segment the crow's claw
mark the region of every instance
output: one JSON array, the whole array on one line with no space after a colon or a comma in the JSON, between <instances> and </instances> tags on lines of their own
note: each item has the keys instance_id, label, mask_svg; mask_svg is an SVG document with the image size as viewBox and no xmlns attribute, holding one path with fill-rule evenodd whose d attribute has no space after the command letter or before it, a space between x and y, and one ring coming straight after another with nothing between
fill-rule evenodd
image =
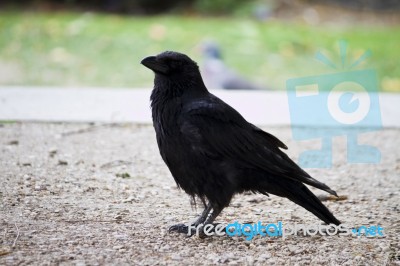
<instances>
[{"instance_id":1,"label":"crow's claw","mask_svg":"<svg viewBox=\"0 0 400 266\"><path fill-rule=\"evenodd\" d=\"M191 236L195 233L195 231L188 233L188 229L189 230L187 225L183 224L175 224L177 225L171 225L173 226L169 227L168 233L169 231L169 233L174 232L186 234L186 235Z\"/></svg>"}]
</instances>

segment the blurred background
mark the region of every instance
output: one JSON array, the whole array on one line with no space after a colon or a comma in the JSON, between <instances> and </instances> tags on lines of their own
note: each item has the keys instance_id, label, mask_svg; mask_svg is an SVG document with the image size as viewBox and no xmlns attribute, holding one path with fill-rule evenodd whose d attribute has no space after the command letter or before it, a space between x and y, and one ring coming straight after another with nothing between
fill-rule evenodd
<instances>
[{"instance_id":1,"label":"blurred background","mask_svg":"<svg viewBox=\"0 0 400 266\"><path fill-rule=\"evenodd\" d=\"M0 86L21 85L75 87L116 87L139 88L152 86L153 74L139 63L144 56L153 55L165 50L174 50L188 54L203 67L207 59L204 50L204 42L218 47L220 58L229 70L269 90L285 90L286 79L340 71L315 60L315 54L320 51L333 62L340 62L338 40L346 40L348 44L346 60L354 61L370 48L372 55L357 68L372 68L377 70L381 91L400 92L400 0L287 0L283 1L263 0L242 1L238 0L90 0L86 1L66 0L16 0L0 2Z\"/></svg>"}]
</instances>

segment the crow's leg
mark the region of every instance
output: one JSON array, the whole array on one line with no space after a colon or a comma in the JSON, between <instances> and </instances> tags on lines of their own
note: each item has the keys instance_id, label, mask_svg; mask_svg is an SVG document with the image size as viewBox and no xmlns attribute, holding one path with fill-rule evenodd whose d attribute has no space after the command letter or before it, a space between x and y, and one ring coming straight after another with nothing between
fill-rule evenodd
<instances>
[{"instance_id":1,"label":"crow's leg","mask_svg":"<svg viewBox=\"0 0 400 266\"><path fill-rule=\"evenodd\" d=\"M204 220L205 222L209 214L212 209L211 204L209 204L205 206L205 208L202 213L199 217L194 223L195 226L199 226L197 225L204 223Z\"/></svg>"},{"instance_id":2,"label":"crow's leg","mask_svg":"<svg viewBox=\"0 0 400 266\"><path fill-rule=\"evenodd\" d=\"M205 208L202 213L195 222L190 225L193 227L195 227L189 232L188 226L184 224L178 224L174 225L169 228L169 232L175 232L182 233L186 234L190 236L194 234L196 231L197 226L205 222L211 210L212 209L211 204L207 204L209 205L205 205Z\"/></svg>"},{"instance_id":3,"label":"crow's leg","mask_svg":"<svg viewBox=\"0 0 400 266\"><path fill-rule=\"evenodd\" d=\"M200 238L204 238L207 236L204 232L204 226L206 226L208 224L212 224L213 226L214 231L215 229L215 227L219 224L217 223L213 223L215 219L216 219L223 209L223 207L222 207L217 206L213 208L213 212L207 218L204 222L202 227L199 230L199 236Z\"/></svg>"}]
</instances>

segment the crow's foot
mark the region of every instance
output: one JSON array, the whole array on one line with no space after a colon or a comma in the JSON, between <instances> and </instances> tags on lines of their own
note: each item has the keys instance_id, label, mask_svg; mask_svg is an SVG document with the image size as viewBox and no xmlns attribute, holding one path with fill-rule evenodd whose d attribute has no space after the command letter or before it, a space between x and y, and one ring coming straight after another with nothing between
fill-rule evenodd
<instances>
[{"instance_id":1,"label":"crow's foot","mask_svg":"<svg viewBox=\"0 0 400 266\"><path fill-rule=\"evenodd\" d=\"M179 224L173 225L169 228L168 232L170 233L174 232L186 234L188 236L192 236L196 234L198 229L198 235L200 238L204 238L216 232L215 227L220 224L218 223L213 223L211 228L207 228L208 235L204 231L204 225L201 225L201 227L197 229L199 225L193 224L191 226L191 231L189 234L189 228L187 225L183 224ZM226 228L224 227L217 230L220 231L225 232Z\"/></svg>"},{"instance_id":2,"label":"crow's foot","mask_svg":"<svg viewBox=\"0 0 400 266\"><path fill-rule=\"evenodd\" d=\"M187 225L183 224L176 224L171 226L168 231L169 233L174 232L186 234L186 235L191 236L194 234L195 234L195 229L192 229L190 233L189 232L189 227Z\"/></svg>"}]
</instances>

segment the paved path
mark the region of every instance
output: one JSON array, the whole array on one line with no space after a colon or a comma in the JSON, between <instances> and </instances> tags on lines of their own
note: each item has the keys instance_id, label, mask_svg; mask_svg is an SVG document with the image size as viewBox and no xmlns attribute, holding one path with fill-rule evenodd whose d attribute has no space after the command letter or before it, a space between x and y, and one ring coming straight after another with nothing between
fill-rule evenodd
<instances>
[{"instance_id":1,"label":"paved path","mask_svg":"<svg viewBox=\"0 0 400 266\"><path fill-rule=\"evenodd\" d=\"M79 88L50 88L28 87L9 87L0 89L0 120L46 121L85 122L89 121L100 122L124 122L151 123L151 117L149 105L150 89L116 89L94 88L87 89ZM253 123L261 125L290 125L290 117L287 96L286 92L244 91L227 91L220 90L212 92L218 96L238 110L245 118ZM400 127L400 94L380 93L380 100L381 114L384 127Z\"/></svg>"},{"instance_id":2,"label":"paved path","mask_svg":"<svg viewBox=\"0 0 400 266\"><path fill-rule=\"evenodd\" d=\"M154 130L151 125L121 124L92 126L85 123L5 123L0 126L0 265L241 265L400 265L400 194L398 182L400 174L400 129L384 129L364 136L363 142L378 147L383 155L380 164L347 164L346 139L338 138L334 148L334 166L330 169L306 169L310 174L348 199L323 202L347 226L382 226L384 237L325 235L304 236L301 232L297 236L275 237L256 236L247 242L244 236L229 237L225 236L202 239L167 232L168 227L174 224L192 222L202 210L200 203L194 209L183 190L178 190L168 169L159 155ZM260 194L247 193L235 196L231 204L218 218L217 222L225 224L236 222L265 224L281 222L284 226L307 225L316 225L320 222L314 215L286 199L275 196L266 197ZM314 147L307 144L298 144L291 139L290 126L269 126L268 131L277 136L289 147L288 155L296 161L300 151ZM319 196L326 198L327 193L311 188Z\"/></svg>"}]
</instances>

